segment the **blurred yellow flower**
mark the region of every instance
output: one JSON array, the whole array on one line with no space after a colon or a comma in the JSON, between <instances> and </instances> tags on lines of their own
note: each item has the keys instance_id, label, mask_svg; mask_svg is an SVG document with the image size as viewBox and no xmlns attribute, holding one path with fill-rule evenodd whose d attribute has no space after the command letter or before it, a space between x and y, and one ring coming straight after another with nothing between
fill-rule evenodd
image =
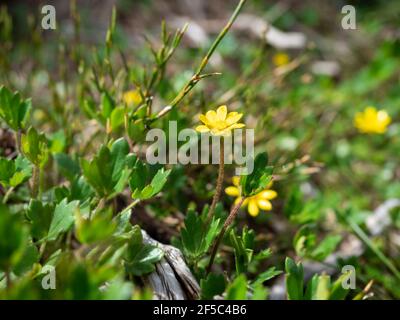
<instances>
[{"instance_id":1,"label":"blurred yellow flower","mask_svg":"<svg viewBox=\"0 0 400 320\"><path fill-rule=\"evenodd\" d=\"M272 209L272 205L270 201L271 200L277 197L277 192L270 189L272 185L272 180L267 187L262 191L253 196L246 198L243 202L242 207L247 206L247 210L250 215L254 217L258 215L260 210L268 211ZM241 199L241 195L239 182L240 178L238 177L232 177L233 186L226 187L225 193L230 196L236 197L235 204L239 203Z\"/></svg>"},{"instance_id":2,"label":"blurred yellow flower","mask_svg":"<svg viewBox=\"0 0 400 320\"><path fill-rule=\"evenodd\" d=\"M130 105L135 104L133 105L138 105L141 103L142 99L140 94L138 90L132 90L125 92L123 95L123 101L128 105Z\"/></svg>"},{"instance_id":3,"label":"blurred yellow flower","mask_svg":"<svg viewBox=\"0 0 400 320\"><path fill-rule=\"evenodd\" d=\"M205 115L200 114L199 119L205 125L200 125L196 127L196 131L202 133L209 132L213 135L218 136L226 136L230 135L232 130L245 127L245 124L237 122L242 118L243 114L236 112L227 113L227 107L224 105L218 108L217 111L212 110L207 112Z\"/></svg>"},{"instance_id":4,"label":"blurred yellow flower","mask_svg":"<svg viewBox=\"0 0 400 320\"><path fill-rule=\"evenodd\" d=\"M289 56L285 53L279 52L281 53L277 53L272 57L274 65L278 67L288 64L290 60Z\"/></svg>"},{"instance_id":5,"label":"blurred yellow flower","mask_svg":"<svg viewBox=\"0 0 400 320\"><path fill-rule=\"evenodd\" d=\"M365 133L373 133L382 134L386 132L388 126L391 122L391 118L385 110L377 110L375 107L369 106L363 112L359 112L355 114L354 121L354 125L360 132Z\"/></svg>"}]
</instances>

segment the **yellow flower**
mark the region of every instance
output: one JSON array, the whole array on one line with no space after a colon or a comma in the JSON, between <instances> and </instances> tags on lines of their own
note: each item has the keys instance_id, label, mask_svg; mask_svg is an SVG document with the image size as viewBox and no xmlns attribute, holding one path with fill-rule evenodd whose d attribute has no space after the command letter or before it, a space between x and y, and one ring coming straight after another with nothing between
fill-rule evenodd
<instances>
[{"instance_id":1,"label":"yellow flower","mask_svg":"<svg viewBox=\"0 0 400 320\"><path fill-rule=\"evenodd\" d=\"M217 111L212 110L207 112L205 115L200 115L199 118L204 125L200 125L196 127L196 131L202 133L209 132L213 135L218 136L226 136L230 135L232 130L239 128L244 128L245 124L237 122L242 118L243 114L236 112L227 113L227 107L224 105L218 108Z\"/></svg>"},{"instance_id":2,"label":"yellow flower","mask_svg":"<svg viewBox=\"0 0 400 320\"><path fill-rule=\"evenodd\" d=\"M355 114L354 121L354 125L360 132L365 133L373 133L382 134L386 132L388 126L391 122L391 118L385 110L380 110L378 111L375 107L369 106L363 112L359 112Z\"/></svg>"},{"instance_id":3,"label":"yellow flower","mask_svg":"<svg viewBox=\"0 0 400 320\"><path fill-rule=\"evenodd\" d=\"M241 206L247 206L247 210L250 215L254 217L258 215L260 210L268 211L272 209L272 205L270 201L271 200L277 197L277 192L270 189L272 185L272 181L264 190L260 192L253 196L246 198ZM232 177L233 186L226 187L225 192L227 195L236 197L235 204L239 203L241 199L241 193L239 183L240 177Z\"/></svg>"},{"instance_id":4,"label":"yellow flower","mask_svg":"<svg viewBox=\"0 0 400 320\"><path fill-rule=\"evenodd\" d=\"M140 94L138 90L132 90L125 92L123 95L123 101L128 105L138 105L141 103L142 99Z\"/></svg>"},{"instance_id":5,"label":"yellow flower","mask_svg":"<svg viewBox=\"0 0 400 320\"><path fill-rule=\"evenodd\" d=\"M288 64L290 59L288 55L285 53L281 53L283 52L279 53L278 53L273 56L273 61L274 65L278 67Z\"/></svg>"}]
</instances>

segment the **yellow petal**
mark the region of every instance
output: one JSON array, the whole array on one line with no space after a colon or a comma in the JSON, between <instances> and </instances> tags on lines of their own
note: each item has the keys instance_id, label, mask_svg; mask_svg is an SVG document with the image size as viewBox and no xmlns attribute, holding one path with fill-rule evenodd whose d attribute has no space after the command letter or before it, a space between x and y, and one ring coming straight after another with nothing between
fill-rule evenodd
<instances>
[{"instance_id":1,"label":"yellow petal","mask_svg":"<svg viewBox=\"0 0 400 320\"><path fill-rule=\"evenodd\" d=\"M220 106L217 110L217 116L219 120L224 121L226 119L227 113L227 109L226 105L224 105Z\"/></svg>"},{"instance_id":2,"label":"yellow petal","mask_svg":"<svg viewBox=\"0 0 400 320\"><path fill-rule=\"evenodd\" d=\"M215 136L225 136L227 135L227 131L226 130L222 130L214 128L212 129L211 130L211 134Z\"/></svg>"},{"instance_id":3,"label":"yellow petal","mask_svg":"<svg viewBox=\"0 0 400 320\"><path fill-rule=\"evenodd\" d=\"M252 216L254 217L258 215L259 214L259 210L256 200L252 199L250 201L249 199L248 208L248 213Z\"/></svg>"},{"instance_id":4,"label":"yellow petal","mask_svg":"<svg viewBox=\"0 0 400 320\"><path fill-rule=\"evenodd\" d=\"M382 110L380 110L379 112L378 110L377 116L378 120L383 126L387 126L391 121L391 119L389 115L388 115L386 111Z\"/></svg>"},{"instance_id":5,"label":"yellow petal","mask_svg":"<svg viewBox=\"0 0 400 320\"><path fill-rule=\"evenodd\" d=\"M232 182L234 186L239 186L240 181L240 177L239 176L235 176L232 178Z\"/></svg>"},{"instance_id":6,"label":"yellow petal","mask_svg":"<svg viewBox=\"0 0 400 320\"><path fill-rule=\"evenodd\" d=\"M208 132L210 131L208 127L204 125L200 125L196 127L196 131L202 133Z\"/></svg>"},{"instance_id":7,"label":"yellow petal","mask_svg":"<svg viewBox=\"0 0 400 320\"><path fill-rule=\"evenodd\" d=\"M232 130L241 128L245 127L245 124L241 123L236 123L232 125L228 128L228 129Z\"/></svg>"},{"instance_id":8,"label":"yellow petal","mask_svg":"<svg viewBox=\"0 0 400 320\"><path fill-rule=\"evenodd\" d=\"M225 193L230 196L239 196L240 194L239 189L237 187L233 186L228 186L230 187L225 188Z\"/></svg>"},{"instance_id":9,"label":"yellow petal","mask_svg":"<svg viewBox=\"0 0 400 320\"><path fill-rule=\"evenodd\" d=\"M229 126L237 122L241 119L243 115L242 113L235 112L231 112L227 115L226 120L226 124Z\"/></svg>"},{"instance_id":10,"label":"yellow petal","mask_svg":"<svg viewBox=\"0 0 400 320\"><path fill-rule=\"evenodd\" d=\"M367 118L369 117L370 118L375 118L377 113L377 109L376 108L372 106L368 106L365 110L364 113Z\"/></svg>"},{"instance_id":11,"label":"yellow petal","mask_svg":"<svg viewBox=\"0 0 400 320\"><path fill-rule=\"evenodd\" d=\"M137 105L141 103L142 99L138 90L131 90L124 93L123 98L124 102L129 105L131 104L135 104Z\"/></svg>"},{"instance_id":12,"label":"yellow petal","mask_svg":"<svg viewBox=\"0 0 400 320\"><path fill-rule=\"evenodd\" d=\"M277 192L273 190L265 190L261 192L260 192L257 196L262 199L271 200L277 197Z\"/></svg>"},{"instance_id":13,"label":"yellow petal","mask_svg":"<svg viewBox=\"0 0 400 320\"><path fill-rule=\"evenodd\" d=\"M270 201L261 199L257 201L257 204L259 208L263 210L268 211L272 209L272 205Z\"/></svg>"},{"instance_id":14,"label":"yellow petal","mask_svg":"<svg viewBox=\"0 0 400 320\"><path fill-rule=\"evenodd\" d=\"M242 197L237 197L234 202L234 205L237 205L242 199ZM246 198L243 202L241 206L242 207L246 206L248 202L248 198Z\"/></svg>"},{"instance_id":15,"label":"yellow petal","mask_svg":"<svg viewBox=\"0 0 400 320\"><path fill-rule=\"evenodd\" d=\"M378 110L372 106L367 106L363 112L359 112L355 114L354 120L354 124L357 129L362 133L373 133L382 134L386 132L388 126L391 121L390 117L385 110Z\"/></svg>"},{"instance_id":16,"label":"yellow petal","mask_svg":"<svg viewBox=\"0 0 400 320\"><path fill-rule=\"evenodd\" d=\"M215 111L213 110L211 110L206 113L206 116L208 123L214 125L214 124L217 120L217 115Z\"/></svg>"},{"instance_id":17,"label":"yellow petal","mask_svg":"<svg viewBox=\"0 0 400 320\"><path fill-rule=\"evenodd\" d=\"M361 128L362 127L363 119L363 115L359 112L357 112L354 118L354 124L357 128Z\"/></svg>"},{"instance_id":18,"label":"yellow petal","mask_svg":"<svg viewBox=\"0 0 400 320\"><path fill-rule=\"evenodd\" d=\"M233 131L229 128L226 128L222 130L217 130L219 131L215 133L215 135L220 136L222 136L227 137L231 135L231 131Z\"/></svg>"},{"instance_id":19,"label":"yellow petal","mask_svg":"<svg viewBox=\"0 0 400 320\"><path fill-rule=\"evenodd\" d=\"M205 125L209 125L209 123L205 115L201 114L199 117L199 120L205 124Z\"/></svg>"},{"instance_id":20,"label":"yellow petal","mask_svg":"<svg viewBox=\"0 0 400 320\"><path fill-rule=\"evenodd\" d=\"M277 67L282 66L288 64L290 59L288 55L285 53L278 53L273 56L273 62Z\"/></svg>"}]
</instances>

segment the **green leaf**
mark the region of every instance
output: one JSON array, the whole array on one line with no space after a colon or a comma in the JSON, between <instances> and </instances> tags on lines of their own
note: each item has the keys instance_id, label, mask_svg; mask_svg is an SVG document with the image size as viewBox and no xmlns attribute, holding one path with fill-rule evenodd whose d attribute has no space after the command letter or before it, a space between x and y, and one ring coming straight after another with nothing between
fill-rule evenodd
<instances>
[{"instance_id":1,"label":"green leaf","mask_svg":"<svg viewBox=\"0 0 400 320\"><path fill-rule=\"evenodd\" d=\"M1 157L0 158L0 182L4 184L2 185L9 185L9 181L14 174L15 172L15 165L13 160L9 160L5 158Z\"/></svg>"},{"instance_id":2,"label":"green leaf","mask_svg":"<svg viewBox=\"0 0 400 320\"><path fill-rule=\"evenodd\" d=\"M100 149L98 153L90 162L84 159L81 162L82 171L87 181L96 191L101 197L110 196L115 193L121 192L126 184L129 176L129 170L126 165L129 151L129 146L125 139L121 138L116 141L112 144L111 149L103 145Z\"/></svg>"},{"instance_id":3,"label":"green leaf","mask_svg":"<svg viewBox=\"0 0 400 320\"><path fill-rule=\"evenodd\" d=\"M132 283L127 281L123 281L122 279L117 279L115 280L110 282L109 284L102 293L102 299L107 300L127 300L131 299L132 294L133 290L133 285Z\"/></svg>"},{"instance_id":4,"label":"green leaf","mask_svg":"<svg viewBox=\"0 0 400 320\"><path fill-rule=\"evenodd\" d=\"M45 265L43 266L51 266L56 267L59 262L61 258L62 258L64 253L63 253L62 249L58 249L50 255L50 256L46 261Z\"/></svg>"},{"instance_id":5,"label":"green leaf","mask_svg":"<svg viewBox=\"0 0 400 320\"><path fill-rule=\"evenodd\" d=\"M321 241L317 242L317 237L315 233L315 225L308 224L301 227L294 237L293 244L295 248L297 254L302 257L307 257L315 260L322 261L336 249L342 238L340 235L329 235Z\"/></svg>"},{"instance_id":6,"label":"green leaf","mask_svg":"<svg viewBox=\"0 0 400 320\"><path fill-rule=\"evenodd\" d=\"M34 264L39 262L40 256L39 252L36 246L34 245L28 245L25 249L25 250L20 260L15 266L12 271L18 276L20 276L27 272L31 270Z\"/></svg>"},{"instance_id":7,"label":"green leaf","mask_svg":"<svg viewBox=\"0 0 400 320\"><path fill-rule=\"evenodd\" d=\"M291 216L290 215L290 220L295 223L299 224L303 224L316 222L320 218L321 212L321 203L318 201L310 201L312 202L308 202L303 206L302 210L297 212Z\"/></svg>"},{"instance_id":8,"label":"green leaf","mask_svg":"<svg viewBox=\"0 0 400 320\"><path fill-rule=\"evenodd\" d=\"M112 188L111 181L106 178L111 176L112 174L110 166L111 158L109 150L106 147L102 146L99 151L99 152L90 162L84 159L81 160L81 165L83 174L88 183L90 184L99 195L101 197L105 197L110 192Z\"/></svg>"},{"instance_id":9,"label":"green leaf","mask_svg":"<svg viewBox=\"0 0 400 320\"><path fill-rule=\"evenodd\" d=\"M39 240L47 236L52 220L54 210L54 206L50 204L44 204L37 200L31 200L28 207L26 214L31 223L31 235L35 240Z\"/></svg>"},{"instance_id":10,"label":"green leaf","mask_svg":"<svg viewBox=\"0 0 400 320\"><path fill-rule=\"evenodd\" d=\"M60 130L58 131L53 133L49 138L49 148L52 153L60 153L64 151L67 143L65 134L64 130Z\"/></svg>"},{"instance_id":11,"label":"green leaf","mask_svg":"<svg viewBox=\"0 0 400 320\"><path fill-rule=\"evenodd\" d=\"M285 264L286 278L286 285L287 295L289 300L301 300L303 297L303 279L304 277L303 272L303 268L301 263L296 264L291 258L286 258Z\"/></svg>"},{"instance_id":12,"label":"green leaf","mask_svg":"<svg viewBox=\"0 0 400 320\"><path fill-rule=\"evenodd\" d=\"M307 288L305 296L307 300L328 300L330 293L330 277L327 275L321 275L315 274L309 282Z\"/></svg>"},{"instance_id":13,"label":"green leaf","mask_svg":"<svg viewBox=\"0 0 400 320\"><path fill-rule=\"evenodd\" d=\"M333 253L343 238L339 235L328 235L328 236L324 238L316 248L312 251L311 255L313 259L317 260L322 261L332 253Z\"/></svg>"},{"instance_id":14,"label":"green leaf","mask_svg":"<svg viewBox=\"0 0 400 320\"><path fill-rule=\"evenodd\" d=\"M21 219L18 215L10 213L9 209L4 205L0 204L0 270L5 271L16 265L20 260L24 253L26 246L28 242L28 232Z\"/></svg>"},{"instance_id":15,"label":"green leaf","mask_svg":"<svg viewBox=\"0 0 400 320\"><path fill-rule=\"evenodd\" d=\"M216 214L212 219L212 220L206 232L204 244L204 248L203 250L204 252L208 251L209 247L210 247L214 240L220 232L220 231L222 228L222 226L221 219L216 217Z\"/></svg>"},{"instance_id":16,"label":"green leaf","mask_svg":"<svg viewBox=\"0 0 400 320\"><path fill-rule=\"evenodd\" d=\"M149 273L154 272L155 268L154 264L159 261L160 261L163 256L163 252L160 248L150 245L144 245L141 249L136 255L134 259L126 264L127 271L137 276L140 276Z\"/></svg>"},{"instance_id":17,"label":"green leaf","mask_svg":"<svg viewBox=\"0 0 400 320\"><path fill-rule=\"evenodd\" d=\"M81 105L81 107L86 116L90 119L97 119L98 117L96 109L96 105L94 101L85 99Z\"/></svg>"},{"instance_id":18,"label":"green leaf","mask_svg":"<svg viewBox=\"0 0 400 320\"><path fill-rule=\"evenodd\" d=\"M349 274L345 273L341 275L333 284L330 291L329 300L344 300L348 294L350 290L343 287L343 281L347 279L348 275Z\"/></svg>"},{"instance_id":19,"label":"green leaf","mask_svg":"<svg viewBox=\"0 0 400 320\"><path fill-rule=\"evenodd\" d=\"M253 286L253 294L251 299L254 300L264 300L267 298L268 294L268 289L262 285L261 284Z\"/></svg>"},{"instance_id":20,"label":"green leaf","mask_svg":"<svg viewBox=\"0 0 400 320\"><path fill-rule=\"evenodd\" d=\"M251 285L256 286L263 284L265 281L269 280L282 273L282 271L280 270L276 270L276 268L274 267L270 267L270 268L258 275L256 279L253 283L253 284Z\"/></svg>"},{"instance_id":21,"label":"green leaf","mask_svg":"<svg viewBox=\"0 0 400 320\"><path fill-rule=\"evenodd\" d=\"M210 273L205 279L201 279L200 281L201 293L202 299L212 299L214 296L222 294L225 290L226 284L224 276L222 274L218 274Z\"/></svg>"},{"instance_id":22,"label":"green leaf","mask_svg":"<svg viewBox=\"0 0 400 320\"><path fill-rule=\"evenodd\" d=\"M76 300L84 300L92 298L93 290L93 284L91 280L91 275L88 270L83 263L78 263L80 264L73 265L69 273L69 278L67 279L70 293L71 299Z\"/></svg>"},{"instance_id":23,"label":"green leaf","mask_svg":"<svg viewBox=\"0 0 400 320\"><path fill-rule=\"evenodd\" d=\"M113 100L110 95L106 92L104 92L101 97L101 101L102 113L103 118L106 119L110 117L111 113L114 108L115 105Z\"/></svg>"},{"instance_id":24,"label":"green leaf","mask_svg":"<svg viewBox=\"0 0 400 320\"><path fill-rule=\"evenodd\" d=\"M76 178L73 182L72 181L69 198L68 196L69 201L78 200L82 203L89 202L94 194L93 190L92 190L89 185L85 180L83 176Z\"/></svg>"},{"instance_id":25,"label":"green leaf","mask_svg":"<svg viewBox=\"0 0 400 320\"><path fill-rule=\"evenodd\" d=\"M247 282L245 274L241 274L228 286L225 300L246 300L247 298Z\"/></svg>"},{"instance_id":26,"label":"green leaf","mask_svg":"<svg viewBox=\"0 0 400 320\"><path fill-rule=\"evenodd\" d=\"M33 164L42 168L47 163L49 155L48 142L44 134L40 134L31 126L28 130L27 134L23 134L21 141L22 150L24 154Z\"/></svg>"},{"instance_id":27,"label":"green leaf","mask_svg":"<svg viewBox=\"0 0 400 320\"><path fill-rule=\"evenodd\" d=\"M73 181L80 172L80 170L79 163L71 158L70 156L64 153L56 153L55 155L54 153L54 158L60 171L62 175L68 179L69 181Z\"/></svg>"},{"instance_id":28,"label":"green leaf","mask_svg":"<svg viewBox=\"0 0 400 320\"><path fill-rule=\"evenodd\" d=\"M128 121L128 134L130 138L134 141L138 141L139 142L144 141L146 134L145 136L146 128L144 122L141 118L137 120L132 120Z\"/></svg>"},{"instance_id":29,"label":"green leaf","mask_svg":"<svg viewBox=\"0 0 400 320\"><path fill-rule=\"evenodd\" d=\"M112 131L114 131L114 132L124 124L125 114L125 108L121 106L120 106L118 107L117 107L111 112L110 121Z\"/></svg>"},{"instance_id":30,"label":"green leaf","mask_svg":"<svg viewBox=\"0 0 400 320\"><path fill-rule=\"evenodd\" d=\"M260 261L267 259L272 255L272 251L269 247L268 249L265 249L261 251L254 256L254 259Z\"/></svg>"},{"instance_id":31,"label":"green leaf","mask_svg":"<svg viewBox=\"0 0 400 320\"><path fill-rule=\"evenodd\" d=\"M116 230L115 235L120 235L125 233L129 231L131 227L131 223L130 221L131 215L131 211L129 210L122 213L118 214L115 218L117 226Z\"/></svg>"},{"instance_id":32,"label":"green leaf","mask_svg":"<svg viewBox=\"0 0 400 320\"><path fill-rule=\"evenodd\" d=\"M242 238L244 246L248 249L252 249L254 248L255 240L255 235L254 230L249 229L246 225L242 230Z\"/></svg>"},{"instance_id":33,"label":"green leaf","mask_svg":"<svg viewBox=\"0 0 400 320\"><path fill-rule=\"evenodd\" d=\"M151 193L150 197L152 197L159 193L162 189L167 181L167 179L171 171L172 170L166 170L165 172L164 168L159 169L156 174L153 178L150 185L152 190Z\"/></svg>"},{"instance_id":34,"label":"green leaf","mask_svg":"<svg viewBox=\"0 0 400 320\"><path fill-rule=\"evenodd\" d=\"M181 242L184 254L190 259L196 260L202 256L207 253L211 245L222 227L221 219L214 216L207 229L205 228L203 218L202 216L197 214L194 210L189 209L184 222L184 226L181 230Z\"/></svg>"},{"instance_id":35,"label":"green leaf","mask_svg":"<svg viewBox=\"0 0 400 320\"><path fill-rule=\"evenodd\" d=\"M186 216L184 221L185 225L181 231L182 243L185 255L193 259L195 259L204 253L205 251L203 232L204 227L201 218L197 215L195 211L189 210Z\"/></svg>"},{"instance_id":36,"label":"green leaf","mask_svg":"<svg viewBox=\"0 0 400 320\"><path fill-rule=\"evenodd\" d=\"M61 202L65 197L68 201L79 200L82 207L89 205L94 195L94 191L86 181L83 176L77 176L71 183L69 188L65 186L57 187L54 190L54 196L57 203Z\"/></svg>"},{"instance_id":37,"label":"green leaf","mask_svg":"<svg viewBox=\"0 0 400 320\"><path fill-rule=\"evenodd\" d=\"M32 173L32 168L28 160L26 160L23 156L19 155L15 160L11 160L4 158L0 157L0 181L4 186L8 186L15 187L24 182L28 180Z\"/></svg>"},{"instance_id":38,"label":"green leaf","mask_svg":"<svg viewBox=\"0 0 400 320\"><path fill-rule=\"evenodd\" d=\"M28 116L29 111L31 108L31 99L22 100L18 92L12 93L10 90L3 86L0 86L0 116L7 124L11 128L15 131L19 130L24 129L26 120Z\"/></svg>"},{"instance_id":39,"label":"green leaf","mask_svg":"<svg viewBox=\"0 0 400 320\"><path fill-rule=\"evenodd\" d=\"M150 184L146 186L141 190L137 188L137 189L133 190L132 197L132 198L137 199L143 200L151 198L158 194L162 189L167 181L167 179L171 171L172 170L164 170L164 168L159 169L156 174L153 178Z\"/></svg>"},{"instance_id":40,"label":"green leaf","mask_svg":"<svg viewBox=\"0 0 400 320\"><path fill-rule=\"evenodd\" d=\"M300 212L303 208L303 195L301 191L299 186L296 185L295 187L290 190L287 200L284 207L284 212L286 217L290 218L290 217L295 215Z\"/></svg>"},{"instance_id":41,"label":"green leaf","mask_svg":"<svg viewBox=\"0 0 400 320\"><path fill-rule=\"evenodd\" d=\"M155 268L154 264L162 259L163 255L163 251L156 246L152 245L144 244L140 228L136 225L132 230L132 235L129 241L125 262L125 267L128 273L138 276L153 272Z\"/></svg>"},{"instance_id":42,"label":"green leaf","mask_svg":"<svg viewBox=\"0 0 400 320\"><path fill-rule=\"evenodd\" d=\"M272 178L273 167L268 166L268 157L267 153L261 153L256 156L254 163L254 167L252 172L248 175L242 175L240 182L242 189L242 194L247 197L254 195L260 192L266 188L270 182Z\"/></svg>"},{"instance_id":43,"label":"green leaf","mask_svg":"<svg viewBox=\"0 0 400 320\"><path fill-rule=\"evenodd\" d=\"M231 243L234 248L235 260L236 272L238 275L247 271L249 263L252 259L253 253L254 238L254 234L253 230L249 230L245 227L242 231L242 236L237 236L232 228L230 234L230 239Z\"/></svg>"},{"instance_id":44,"label":"green leaf","mask_svg":"<svg viewBox=\"0 0 400 320\"><path fill-rule=\"evenodd\" d=\"M111 147L111 155L113 167L112 172L112 179L117 182L119 181L122 175L123 170L125 169L127 158L127 156L129 152L129 145L125 139L121 138L120 138L113 143Z\"/></svg>"},{"instance_id":45,"label":"green leaf","mask_svg":"<svg viewBox=\"0 0 400 320\"><path fill-rule=\"evenodd\" d=\"M311 225L303 225L298 231L295 236L293 240L293 245L296 251L296 254L300 256L301 257L305 257L310 251L312 249L316 246L317 240L317 238L314 231L313 230L313 226Z\"/></svg>"},{"instance_id":46,"label":"green leaf","mask_svg":"<svg viewBox=\"0 0 400 320\"><path fill-rule=\"evenodd\" d=\"M112 220L112 210L109 209L98 212L92 217L90 219L86 219L82 217L79 211L76 211L76 235L78 239L81 243L89 244L98 241L104 240L112 236L113 233L117 227L115 221Z\"/></svg>"},{"instance_id":47,"label":"green leaf","mask_svg":"<svg viewBox=\"0 0 400 320\"><path fill-rule=\"evenodd\" d=\"M15 160L15 166L16 170L9 182L10 186L15 187L23 183L29 179L32 175L32 166L30 162L24 157L20 154Z\"/></svg>"},{"instance_id":48,"label":"green leaf","mask_svg":"<svg viewBox=\"0 0 400 320\"><path fill-rule=\"evenodd\" d=\"M132 170L129 182L130 189L131 189L133 193L137 190L141 190L145 188L150 172L149 174L149 169L144 162L143 162L139 159L135 157L129 157L127 162L130 162L129 166L132 167Z\"/></svg>"},{"instance_id":49,"label":"green leaf","mask_svg":"<svg viewBox=\"0 0 400 320\"><path fill-rule=\"evenodd\" d=\"M73 226L74 222L75 211L78 210L78 201L75 201L68 203L66 198L56 206L47 237L47 240L51 241L56 240L59 235L66 232Z\"/></svg>"},{"instance_id":50,"label":"green leaf","mask_svg":"<svg viewBox=\"0 0 400 320\"><path fill-rule=\"evenodd\" d=\"M287 218L289 218L291 222L302 225L307 223L311 223L316 221L320 218L322 210L321 209L321 201L318 200L314 201L309 201L305 202L303 199L303 195L299 187L297 186L289 192L288 200L284 208L284 212Z\"/></svg>"}]
</instances>

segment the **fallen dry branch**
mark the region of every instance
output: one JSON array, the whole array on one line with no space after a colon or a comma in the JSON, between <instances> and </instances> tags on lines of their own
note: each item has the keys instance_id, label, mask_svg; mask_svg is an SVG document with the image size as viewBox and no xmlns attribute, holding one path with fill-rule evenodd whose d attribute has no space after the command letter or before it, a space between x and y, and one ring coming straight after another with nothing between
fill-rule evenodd
<instances>
[{"instance_id":1,"label":"fallen dry branch","mask_svg":"<svg viewBox=\"0 0 400 320\"><path fill-rule=\"evenodd\" d=\"M191 300L199 298L200 292L200 287L187 265L180 250L172 246L163 244L153 239L144 231L142 231L144 243L154 245L160 248L164 251L164 257L160 262L156 264L156 270L147 277L146 280L153 290L154 295L154 299L161 300Z\"/></svg>"}]
</instances>

